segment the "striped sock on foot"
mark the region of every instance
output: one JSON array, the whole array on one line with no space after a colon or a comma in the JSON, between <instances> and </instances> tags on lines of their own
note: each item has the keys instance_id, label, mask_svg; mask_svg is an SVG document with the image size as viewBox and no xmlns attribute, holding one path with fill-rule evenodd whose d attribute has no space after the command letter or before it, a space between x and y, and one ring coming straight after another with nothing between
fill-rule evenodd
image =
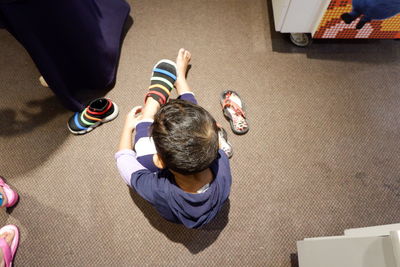
<instances>
[{"instance_id":1,"label":"striped sock on foot","mask_svg":"<svg viewBox=\"0 0 400 267\"><path fill-rule=\"evenodd\" d=\"M176 80L176 65L173 61L164 59L158 62L153 69L153 73L151 79L151 84L149 88L149 92L147 93L146 98L151 97L157 101L161 105L166 103L170 95L170 93L174 87L174 84Z\"/></svg>"}]
</instances>

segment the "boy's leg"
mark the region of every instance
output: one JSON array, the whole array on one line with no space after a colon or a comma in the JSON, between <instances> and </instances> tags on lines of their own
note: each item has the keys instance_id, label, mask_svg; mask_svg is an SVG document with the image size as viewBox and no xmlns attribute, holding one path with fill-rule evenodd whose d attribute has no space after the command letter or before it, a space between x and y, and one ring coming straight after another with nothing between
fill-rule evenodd
<instances>
[{"instance_id":1,"label":"boy's leg","mask_svg":"<svg viewBox=\"0 0 400 267\"><path fill-rule=\"evenodd\" d=\"M191 60L191 53L183 48L181 48L178 53L177 60L176 58L177 74L177 79L175 83L175 86L179 96L178 99L186 100L187 101L197 104L197 102L192 91L187 82L186 78L186 74L190 60Z\"/></svg>"},{"instance_id":2,"label":"boy's leg","mask_svg":"<svg viewBox=\"0 0 400 267\"><path fill-rule=\"evenodd\" d=\"M181 48L178 53L176 61L177 69L177 79L175 83L175 86L179 95L178 99L186 100L195 104L198 104L195 98L194 94L188 84L186 78L186 74L191 57L191 53L185 49ZM226 154L230 159L233 154L232 146L227 140L227 133L221 126L217 126L221 129L218 132L220 147Z\"/></svg>"},{"instance_id":3,"label":"boy's leg","mask_svg":"<svg viewBox=\"0 0 400 267\"><path fill-rule=\"evenodd\" d=\"M174 87L174 84L176 80L176 64L169 60L159 60L159 62L154 66L149 91L146 96L144 108L142 110L142 121L136 125L135 142L134 148L135 148L137 155L137 159L143 166L152 171L156 171L158 169L155 165L153 159L153 155L157 153L155 147L153 140L150 136L149 129L153 122L154 117L160 108L160 105L166 103L169 97L171 91Z\"/></svg>"},{"instance_id":4,"label":"boy's leg","mask_svg":"<svg viewBox=\"0 0 400 267\"><path fill-rule=\"evenodd\" d=\"M135 136L135 150L137 154L137 159L143 166L152 171L157 171L158 168L155 165L153 159L153 155L157 153L153 139L149 136L150 134L149 129L153 122L154 117L160 108L160 103L151 97L148 97L142 112L143 120L137 124ZM193 93L186 80L186 73L191 57L191 53L183 48L179 50L176 62L177 74L177 80L174 82L180 99L192 102L192 103L197 104L196 100Z\"/></svg>"}]
</instances>

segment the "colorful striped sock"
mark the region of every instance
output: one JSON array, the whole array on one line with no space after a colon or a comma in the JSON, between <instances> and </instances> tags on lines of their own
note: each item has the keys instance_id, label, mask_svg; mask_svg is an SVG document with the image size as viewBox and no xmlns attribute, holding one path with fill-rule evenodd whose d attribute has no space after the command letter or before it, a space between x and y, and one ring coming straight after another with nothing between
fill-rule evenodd
<instances>
[{"instance_id":1,"label":"colorful striped sock","mask_svg":"<svg viewBox=\"0 0 400 267\"><path fill-rule=\"evenodd\" d=\"M151 84L149 88L149 92L147 93L146 98L151 97L157 101L161 105L166 103L170 95L170 93L174 87L174 84L176 80L176 64L172 61L164 59L158 62L153 69L153 73L151 79Z\"/></svg>"}]
</instances>

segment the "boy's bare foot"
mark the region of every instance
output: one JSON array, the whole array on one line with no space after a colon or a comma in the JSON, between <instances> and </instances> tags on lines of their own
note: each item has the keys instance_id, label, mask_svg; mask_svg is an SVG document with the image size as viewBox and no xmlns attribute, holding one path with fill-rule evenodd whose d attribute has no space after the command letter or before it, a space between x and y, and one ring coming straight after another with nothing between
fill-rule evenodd
<instances>
[{"instance_id":1,"label":"boy's bare foot","mask_svg":"<svg viewBox=\"0 0 400 267\"><path fill-rule=\"evenodd\" d=\"M175 86L177 91L179 95L182 95L183 93L192 92L191 88L189 86L186 79L186 73L188 69L189 63L191 59L191 53L187 50L183 48L182 48L178 51L178 55L176 60L177 70L177 79L175 83Z\"/></svg>"},{"instance_id":2,"label":"boy's bare foot","mask_svg":"<svg viewBox=\"0 0 400 267\"><path fill-rule=\"evenodd\" d=\"M177 68L177 73L178 79L181 78L185 79L186 78L186 74L190 60L191 60L191 53L187 50L183 48L182 48L178 51L178 55L176 60Z\"/></svg>"}]
</instances>

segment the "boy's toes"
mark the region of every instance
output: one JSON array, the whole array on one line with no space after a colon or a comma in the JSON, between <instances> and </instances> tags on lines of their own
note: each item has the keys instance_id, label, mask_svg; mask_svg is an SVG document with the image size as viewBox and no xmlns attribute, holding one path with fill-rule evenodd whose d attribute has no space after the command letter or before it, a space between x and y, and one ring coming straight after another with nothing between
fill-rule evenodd
<instances>
[{"instance_id":1,"label":"boy's toes","mask_svg":"<svg viewBox=\"0 0 400 267\"><path fill-rule=\"evenodd\" d=\"M178 53L177 59L177 63L178 62L186 61L187 59L186 60L186 55L188 51L183 48L181 48Z\"/></svg>"},{"instance_id":2,"label":"boy's toes","mask_svg":"<svg viewBox=\"0 0 400 267\"><path fill-rule=\"evenodd\" d=\"M184 55L185 60L187 60L187 61L191 59L191 53L189 51L185 50Z\"/></svg>"},{"instance_id":3,"label":"boy's toes","mask_svg":"<svg viewBox=\"0 0 400 267\"><path fill-rule=\"evenodd\" d=\"M183 48L181 48L178 53L177 60L178 61L182 61L186 63L190 61L191 57L191 53L187 50Z\"/></svg>"},{"instance_id":4,"label":"boy's toes","mask_svg":"<svg viewBox=\"0 0 400 267\"><path fill-rule=\"evenodd\" d=\"M183 58L185 51L185 49L184 48L180 48L178 52L177 60L178 59L179 61L179 59Z\"/></svg>"}]
</instances>

